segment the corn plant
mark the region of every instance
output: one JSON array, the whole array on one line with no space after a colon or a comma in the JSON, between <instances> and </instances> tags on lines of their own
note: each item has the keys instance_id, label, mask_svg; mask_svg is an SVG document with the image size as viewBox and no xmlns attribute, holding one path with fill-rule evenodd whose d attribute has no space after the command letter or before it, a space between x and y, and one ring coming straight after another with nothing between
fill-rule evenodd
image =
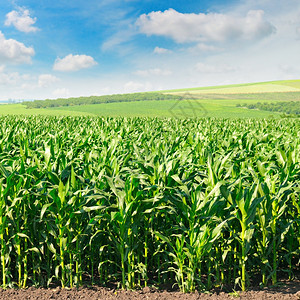
<instances>
[{"instance_id":1,"label":"corn plant","mask_svg":"<svg viewBox=\"0 0 300 300\"><path fill-rule=\"evenodd\" d=\"M300 241L300 204L299 200L300 158L299 120L253 120L127 118L11 116L1 117L0 134L0 283L2 287L48 286L54 282L66 288L87 284L105 284L112 282L123 288L131 289L151 285L174 285L184 292L222 288L225 284L235 288L237 284L245 291L253 280L259 278L262 286L277 283L281 271L287 272L291 280L299 267Z\"/></svg>"}]
</instances>

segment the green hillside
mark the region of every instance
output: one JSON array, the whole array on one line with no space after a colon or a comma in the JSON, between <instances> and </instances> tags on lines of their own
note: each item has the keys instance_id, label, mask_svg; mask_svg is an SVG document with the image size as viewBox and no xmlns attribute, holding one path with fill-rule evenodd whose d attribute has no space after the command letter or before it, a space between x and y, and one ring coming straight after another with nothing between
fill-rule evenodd
<instances>
[{"instance_id":1,"label":"green hillside","mask_svg":"<svg viewBox=\"0 0 300 300\"><path fill-rule=\"evenodd\" d=\"M102 104L78 106L66 107L60 107L46 110L53 112L54 110L62 114L64 111L77 113L82 112L99 116L109 116L116 117L120 116L127 117L165 117L169 118L174 117L180 118L195 117L207 117L230 118L259 118L280 117L280 113L248 109L244 107L235 107L241 101L233 100L228 101L220 100L195 100L185 99L180 101L168 100L170 101L147 101L135 102ZM251 100L245 101L242 102L253 103Z\"/></svg>"},{"instance_id":2,"label":"green hillside","mask_svg":"<svg viewBox=\"0 0 300 300\"><path fill-rule=\"evenodd\" d=\"M287 107L297 107L300 96L300 80L288 80L284 81L277 81L217 86L171 90L156 92L141 93L85 97L49 100L38 100L31 102L25 102L22 104L0 105L0 115L18 114L16 115L75 115L116 116L134 117L139 116L148 117L176 117L180 118L193 117L252 118L265 118L272 117L277 118L290 111ZM278 102L282 103L287 101L286 105L277 105ZM269 106L272 109L266 110Z\"/></svg>"},{"instance_id":3,"label":"green hillside","mask_svg":"<svg viewBox=\"0 0 300 300\"><path fill-rule=\"evenodd\" d=\"M205 87L191 88L183 89L167 90L161 91L164 93L174 93L174 94L187 92L192 93L196 92L199 93L219 93L223 94L252 93L288 92L300 92L300 80L283 80L279 81L275 81L252 83L239 84L225 85L213 86Z\"/></svg>"}]
</instances>

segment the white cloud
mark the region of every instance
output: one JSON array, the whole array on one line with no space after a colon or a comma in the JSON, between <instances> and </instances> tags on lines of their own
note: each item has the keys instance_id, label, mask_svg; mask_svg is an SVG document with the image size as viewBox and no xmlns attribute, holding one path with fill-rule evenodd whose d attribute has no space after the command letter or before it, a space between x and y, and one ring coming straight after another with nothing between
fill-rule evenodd
<instances>
[{"instance_id":1,"label":"white cloud","mask_svg":"<svg viewBox=\"0 0 300 300\"><path fill-rule=\"evenodd\" d=\"M133 36L134 34L135 33L129 30L122 30L113 35L102 44L101 49L104 51L110 51L112 50L117 51L119 50L121 44L123 48L124 46L124 44L130 40Z\"/></svg>"},{"instance_id":2,"label":"white cloud","mask_svg":"<svg viewBox=\"0 0 300 300\"><path fill-rule=\"evenodd\" d=\"M130 81L125 84L124 84L123 88L125 93L129 93L138 92L147 91L151 90L152 86L150 82L143 83L131 81Z\"/></svg>"},{"instance_id":3,"label":"white cloud","mask_svg":"<svg viewBox=\"0 0 300 300\"><path fill-rule=\"evenodd\" d=\"M153 53L158 54L165 54L172 53L172 51L168 49L165 48L155 47L154 51L153 52Z\"/></svg>"},{"instance_id":4,"label":"white cloud","mask_svg":"<svg viewBox=\"0 0 300 300\"><path fill-rule=\"evenodd\" d=\"M145 77L153 75L156 76L167 76L172 74L173 73L169 70L166 70L158 68L152 68L154 69L143 70L139 70L134 73L139 76L143 76Z\"/></svg>"},{"instance_id":5,"label":"white cloud","mask_svg":"<svg viewBox=\"0 0 300 300\"><path fill-rule=\"evenodd\" d=\"M70 96L70 92L69 89L65 88L61 88L54 90L52 93L53 96L56 97L61 98L65 97L69 97Z\"/></svg>"},{"instance_id":6,"label":"white cloud","mask_svg":"<svg viewBox=\"0 0 300 300\"><path fill-rule=\"evenodd\" d=\"M54 64L53 69L57 71L67 72L71 71L77 71L83 69L89 68L97 64L97 63L93 58L93 57L85 55L76 55L70 54L65 57L61 59L59 58L56 59Z\"/></svg>"},{"instance_id":7,"label":"white cloud","mask_svg":"<svg viewBox=\"0 0 300 300\"><path fill-rule=\"evenodd\" d=\"M236 68L232 66L225 64L219 65L213 65L201 63L197 63L199 64L196 64L196 69L198 72L205 73L224 73L235 72L236 70Z\"/></svg>"},{"instance_id":8,"label":"white cloud","mask_svg":"<svg viewBox=\"0 0 300 300\"><path fill-rule=\"evenodd\" d=\"M41 74L38 78L38 86L41 87L47 87L53 84L54 83L59 81L59 77L58 79L56 76L49 74Z\"/></svg>"},{"instance_id":9,"label":"white cloud","mask_svg":"<svg viewBox=\"0 0 300 300\"><path fill-rule=\"evenodd\" d=\"M5 26L12 26L12 25L18 30L27 33L31 32L35 32L39 30L38 28L33 26L36 22L37 19L35 18L30 17L30 13L28 9L19 8L19 10L18 11L14 10L10 12L6 15Z\"/></svg>"},{"instance_id":10,"label":"white cloud","mask_svg":"<svg viewBox=\"0 0 300 300\"><path fill-rule=\"evenodd\" d=\"M31 47L26 47L24 44L13 39L6 39L3 33L0 30L0 61L16 63L31 63L31 57L34 56L35 52L33 48Z\"/></svg>"},{"instance_id":11,"label":"white cloud","mask_svg":"<svg viewBox=\"0 0 300 300\"><path fill-rule=\"evenodd\" d=\"M245 17L239 17L228 14L214 13L210 13L206 14L202 13L196 14L193 13L187 14L180 13L173 9L170 9L163 12L159 11L141 15L138 19L136 23L142 33L149 35L156 35L168 37L179 43L200 42L223 42L237 40L251 40L263 38L270 35L275 32L275 27L270 23L264 19L264 10L249 10Z\"/></svg>"},{"instance_id":12,"label":"white cloud","mask_svg":"<svg viewBox=\"0 0 300 300\"><path fill-rule=\"evenodd\" d=\"M0 85L7 87L11 87L15 88L16 86L18 87L27 82L31 82L32 78L29 74L21 74L18 72L8 72L4 71L4 66L0 66Z\"/></svg>"},{"instance_id":13,"label":"white cloud","mask_svg":"<svg viewBox=\"0 0 300 300\"><path fill-rule=\"evenodd\" d=\"M209 52L215 52L224 50L223 48L217 47L213 45L209 45L204 43L200 43L196 45L196 46L189 49L191 51Z\"/></svg>"},{"instance_id":14,"label":"white cloud","mask_svg":"<svg viewBox=\"0 0 300 300\"><path fill-rule=\"evenodd\" d=\"M19 73L15 72L16 73L7 73L1 72L0 75L0 85L6 86L11 85L17 85L15 84L19 81L20 77Z\"/></svg>"}]
</instances>

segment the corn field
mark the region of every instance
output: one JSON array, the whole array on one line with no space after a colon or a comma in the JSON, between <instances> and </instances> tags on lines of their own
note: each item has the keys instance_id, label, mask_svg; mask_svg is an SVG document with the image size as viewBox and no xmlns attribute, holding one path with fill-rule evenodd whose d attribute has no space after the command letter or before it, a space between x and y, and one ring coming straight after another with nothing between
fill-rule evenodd
<instances>
[{"instance_id":1,"label":"corn field","mask_svg":"<svg viewBox=\"0 0 300 300\"><path fill-rule=\"evenodd\" d=\"M0 285L6 287L46 286L58 282L62 287L75 287L86 283L104 285L111 281L124 289L140 288L148 285L163 286L170 284L185 292L228 286L245 290L255 281L264 286L276 284L278 275L285 274L292 280L299 270L300 244L300 165L300 121L291 119L287 120L159 119L141 118L43 117L10 117L0 117Z\"/></svg>"}]
</instances>

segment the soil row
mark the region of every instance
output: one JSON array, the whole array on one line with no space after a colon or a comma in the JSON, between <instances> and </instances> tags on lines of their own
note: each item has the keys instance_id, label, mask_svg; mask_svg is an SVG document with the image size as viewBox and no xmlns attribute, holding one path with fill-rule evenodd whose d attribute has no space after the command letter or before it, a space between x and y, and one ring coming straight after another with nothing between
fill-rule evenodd
<instances>
[{"instance_id":1,"label":"soil row","mask_svg":"<svg viewBox=\"0 0 300 300\"><path fill-rule=\"evenodd\" d=\"M291 282L282 282L278 287L261 290L252 290L245 292L239 292L227 293L223 292L205 293L201 293L197 292L189 294L184 294L177 291L163 291L147 287L141 290L133 291L120 290L95 286L91 287L83 287L71 289L51 288L37 288L31 287L27 289L0 289L0 299L8 300L27 299L33 300L54 299L58 299L63 300L70 299L74 300L79 299L102 300L111 299L126 300L130 299L135 300L145 299L154 300L170 300L174 299L187 300L214 300L233 299L266 300L300 300L300 281L298 280Z\"/></svg>"}]
</instances>

